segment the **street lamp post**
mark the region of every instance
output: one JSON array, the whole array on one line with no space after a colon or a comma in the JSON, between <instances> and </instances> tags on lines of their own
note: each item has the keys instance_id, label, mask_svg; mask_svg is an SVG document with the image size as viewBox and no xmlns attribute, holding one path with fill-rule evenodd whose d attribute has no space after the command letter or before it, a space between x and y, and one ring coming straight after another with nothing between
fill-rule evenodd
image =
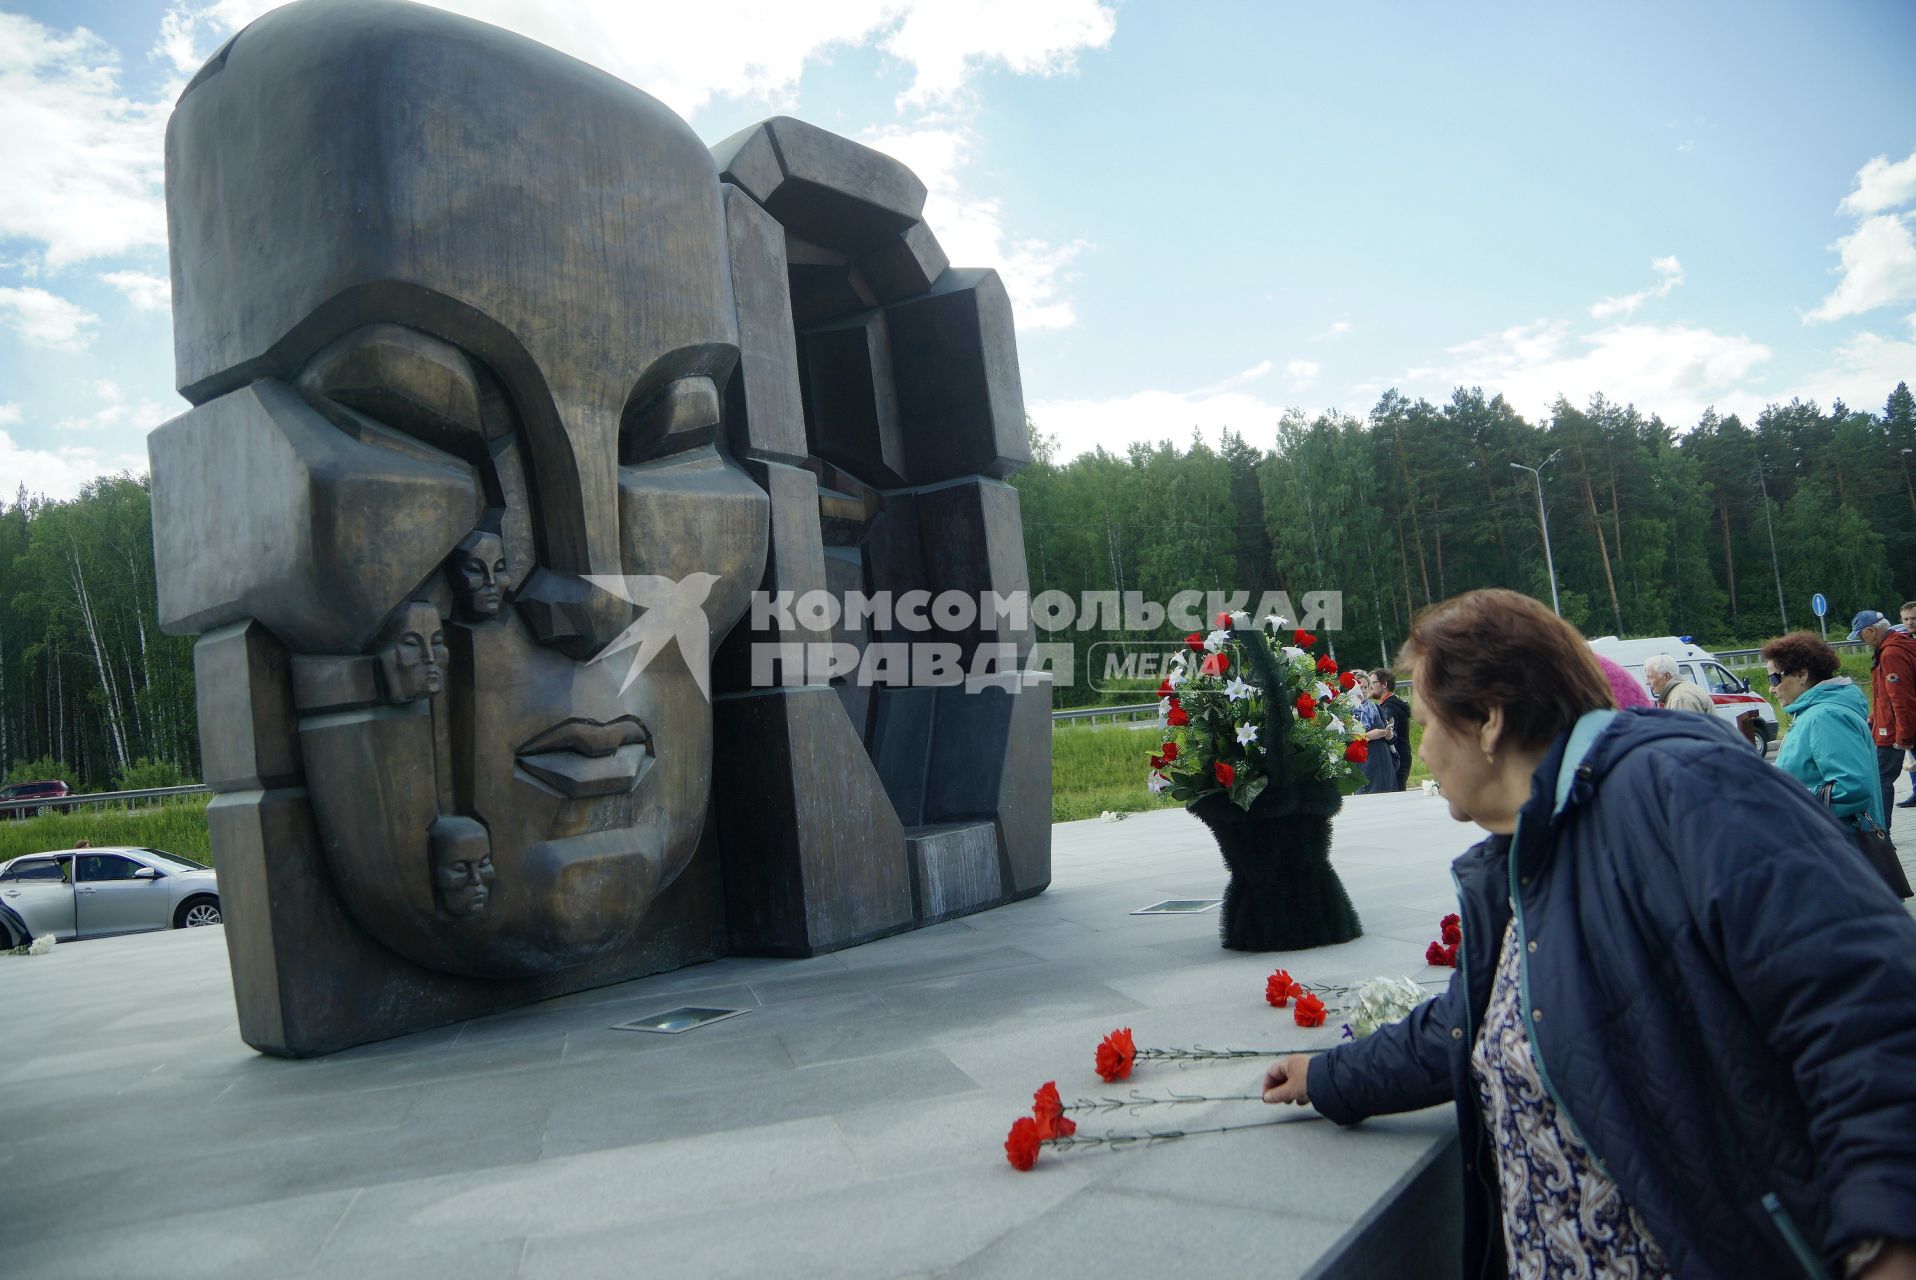
<instances>
[{"instance_id":1,"label":"street lamp post","mask_svg":"<svg viewBox=\"0 0 1916 1280\"><path fill-rule=\"evenodd\" d=\"M1560 606L1548 531L1547 516L1541 482L1541 471L1558 457L1562 450L1556 450L1535 468L1513 462L1509 465L1514 469L1531 473L1536 484L1540 523L1552 595L1553 612L1561 616Z\"/></svg>"}]
</instances>

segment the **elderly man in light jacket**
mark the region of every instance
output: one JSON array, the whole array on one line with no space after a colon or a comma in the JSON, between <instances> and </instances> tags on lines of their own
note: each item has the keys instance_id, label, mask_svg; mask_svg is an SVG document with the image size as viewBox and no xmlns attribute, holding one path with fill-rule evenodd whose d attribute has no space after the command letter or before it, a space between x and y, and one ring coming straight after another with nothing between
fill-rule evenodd
<instances>
[{"instance_id":1,"label":"elderly man in light jacket","mask_svg":"<svg viewBox=\"0 0 1916 1280\"><path fill-rule=\"evenodd\" d=\"M1679 675L1676 661L1668 654L1654 656L1647 660L1644 668L1647 682L1658 701L1666 709L1695 712L1706 715L1714 715L1714 704L1710 696L1697 685Z\"/></svg>"}]
</instances>

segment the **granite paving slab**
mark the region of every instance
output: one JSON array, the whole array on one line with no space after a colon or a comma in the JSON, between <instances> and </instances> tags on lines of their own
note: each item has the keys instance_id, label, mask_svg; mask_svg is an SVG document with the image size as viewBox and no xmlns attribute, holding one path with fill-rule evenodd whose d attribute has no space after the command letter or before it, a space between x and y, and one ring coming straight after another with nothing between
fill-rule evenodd
<instances>
[{"instance_id":1,"label":"granite paving slab","mask_svg":"<svg viewBox=\"0 0 1916 1280\"><path fill-rule=\"evenodd\" d=\"M1217 915L1134 917L1128 912L1164 897L1219 897L1226 873L1206 830L1178 809L1054 827L1054 884L1041 896L812 960L732 958L305 1062L267 1059L238 1041L222 932L196 930L63 945L47 956L0 959L8 1032L0 1044L0 1229L12 1272L41 1278L163 1276L759 1277L1066 1276L1155 1267L1279 1276L1310 1274L1455 1136L1444 1108L1341 1132L1304 1111L1228 1102L1176 1109L1185 1127L1270 1120L1261 1128L1112 1151L1047 1152L1030 1174L1011 1170L1000 1149L1007 1128L1048 1078L1074 1099L1127 1090L1252 1093L1263 1063L1142 1064L1134 1080L1108 1088L1091 1072L1092 1050L1106 1030L1129 1025L1140 1045L1202 1044L1272 1050L1333 1044L1338 1024L1305 1031L1262 1001L1264 976L1281 964L1303 979L1337 984L1389 973L1441 981L1421 955L1452 899L1446 864L1472 839L1438 801L1416 794L1352 799L1336 822L1336 856L1370 932L1350 945L1252 956L1219 948ZM747 1009L746 1015L673 1037L612 1030L612 1024L689 1002ZM1086 1129L1160 1127L1162 1112L1086 1120Z\"/></svg>"}]
</instances>

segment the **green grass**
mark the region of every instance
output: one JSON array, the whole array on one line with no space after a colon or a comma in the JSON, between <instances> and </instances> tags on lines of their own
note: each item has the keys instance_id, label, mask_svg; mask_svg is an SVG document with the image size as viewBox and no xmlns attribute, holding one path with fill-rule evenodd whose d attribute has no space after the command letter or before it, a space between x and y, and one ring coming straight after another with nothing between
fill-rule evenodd
<instances>
[{"instance_id":1,"label":"green grass","mask_svg":"<svg viewBox=\"0 0 1916 1280\"><path fill-rule=\"evenodd\" d=\"M1141 722L1148 727L1134 729L1119 725L1089 725L1065 720L1054 724L1052 735L1053 820L1058 822L1097 817L1104 811L1129 812L1174 807L1176 802L1152 794L1147 790L1148 760L1163 740L1153 721Z\"/></svg>"},{"instance_id":2,"label":"green grass","mask_svg":"<svg viewBox=\"0 0 1916 1280\"><path fill-rule=\"evenodd\" d=\"M0 821L0 862L24 854L71 847L84 838L95 846L128 845L157 848L210 864L211 854L205 811L209 796L191 796L133 810L97 805L83 806L70 813L50 814L24 820Z\"/></svg>"}]
</instances>

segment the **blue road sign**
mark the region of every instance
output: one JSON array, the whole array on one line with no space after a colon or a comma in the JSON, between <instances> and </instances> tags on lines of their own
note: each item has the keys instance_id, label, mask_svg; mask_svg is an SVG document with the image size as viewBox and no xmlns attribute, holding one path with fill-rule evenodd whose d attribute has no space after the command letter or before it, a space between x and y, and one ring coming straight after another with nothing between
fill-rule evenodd
<instances>
[{"instance_id":1,"label":"blue road sign","mask_svg":"<svg viewBox=\"0 0 1916 1280\"><path fill-rule=\"evenodd\" d=\"M1821 593L1817 593L1812 596L1811 607L1813 614L1819 618L1825 617L1827 610L1827 601Z\"/></svg>"}]
</instances>

